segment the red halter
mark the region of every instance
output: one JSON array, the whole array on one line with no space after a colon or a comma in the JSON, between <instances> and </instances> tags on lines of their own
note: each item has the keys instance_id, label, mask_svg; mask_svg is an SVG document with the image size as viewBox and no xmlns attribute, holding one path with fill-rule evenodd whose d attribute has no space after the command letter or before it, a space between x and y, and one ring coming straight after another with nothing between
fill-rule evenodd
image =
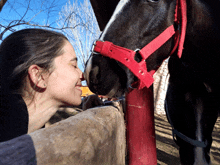
<instances>
[{"instance_id":1,"label":"red halter","mask_svg":"<svg viewBox=\"0 0 220 165\"><path fill-rule=\"evenodd\" d=\"M184 0L177 0L176 5L175 16L175 20L173 21L179 25L181 21L181 33L180 35L179 30L175 31L173 25L170 26L165 30L158 36L148 44L139 51L139 53L142 57L142 61L138 63L138 62L134 60L135 55L137 51L135 51L118 46L117 46L110 42L106 41L96 41L94 48L94 51L101 54L101 55L106 56L122 63L140 80L140 83L138 88L141 89L145 86L149 88L153 83L154 82L153 75L156 71L157 70L151 70L149 73L147 70L146 63L146 59L158 49L174 35L175 45L173 49L170 54L171 56L177 48L178 46L178 52L177 54L180 59L181 57L185 38L187 19L186 5L186 1Z\"/></svg>"}]
</instances>

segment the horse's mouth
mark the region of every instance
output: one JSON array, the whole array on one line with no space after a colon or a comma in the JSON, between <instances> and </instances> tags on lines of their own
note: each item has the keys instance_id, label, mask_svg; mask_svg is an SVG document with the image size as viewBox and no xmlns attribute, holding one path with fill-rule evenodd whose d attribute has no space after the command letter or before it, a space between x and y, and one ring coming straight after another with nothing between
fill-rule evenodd
<instances>
[{"instance_id":1,"label":"horse's mouth","mask_svg":"<svg viewBox=\"0 0 220 165\"><path fill-rule=\"evenodd\" d=\"M101 55L97 55L99 56L92 57L88 60L86 66L84 74L84 76L87 82L87 84L90 90L94 93L98 95L102 95L106 96L110 98L117 97L121 97L127 90L127 75L126 71L119 66L116 62L111 60L112 59L102 57Z\"/></svg>"},{"instance_id":2,"label":"horse's mouth","mask_svg":"<svg viewBox=\"0 0 220 165\"><path fill-rule=\"evenodd\" d=\"M88 86L91 91L96 94L99 95L105 96L109 98L117 98L123 96L124 94L127 90L128 89L121 88L120 80L119 79L115 80L115 82L114 83L110 83L110 85L105 83L106 82L97 83L93 83L93 81L89 79L86 79L87 82L90 82L86 84L88 85Z\"/></svg>"}]
</instances>

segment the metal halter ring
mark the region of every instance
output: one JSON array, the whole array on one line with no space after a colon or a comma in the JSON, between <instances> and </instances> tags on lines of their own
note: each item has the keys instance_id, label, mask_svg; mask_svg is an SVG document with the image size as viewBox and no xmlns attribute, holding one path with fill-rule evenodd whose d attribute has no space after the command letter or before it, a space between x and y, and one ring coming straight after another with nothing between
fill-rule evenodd
<instances>
[{"instance_id":1,"label":"metal halter ring","mask_svg":"<svg viewBox=\"0 0 220 165\"><path fill-rule=\"evenodd\" d=\"M96 52L94 52L94 49L96 45L96 42L98 41L105 42L102 40L97 39L99 40L95 40L92 45L91 50L92 54L99 54Z\"/></svg>"},{"instance_id":2,"label":"metal halter ring","mask_svg":"<svg viewBox=\"0 0 220 165\"><path fill-rule=\"evenodd\" d=\"M140 49L138 48L133 51L136 52L136 53L140 51Z\"/></svg>"}]
</instances>

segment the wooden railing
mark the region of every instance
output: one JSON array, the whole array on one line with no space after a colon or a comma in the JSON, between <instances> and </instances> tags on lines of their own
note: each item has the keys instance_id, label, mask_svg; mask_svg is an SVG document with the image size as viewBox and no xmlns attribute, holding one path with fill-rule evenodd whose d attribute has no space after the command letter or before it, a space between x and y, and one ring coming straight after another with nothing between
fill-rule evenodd
<instances>
[{"instance_id":1,"label":"wooden railing","mask_svg":"<svg viewBox=\"0 0 220 165\"><path fill-rule=\"evenodd\" d=\"M125 165L125 148L126 144L125 139L125 128L123 112L121 108L116 108L112 106L105 106L103 107L95 108L85 111L54 124L47 128L41 129L30 134L26 135L1 143L0 144L0 164L9 165L14 165L18 164L25 165L36 165L34 164L43 165L62 165L66 164L73 165Z\"/></svg>"}]
</instances>

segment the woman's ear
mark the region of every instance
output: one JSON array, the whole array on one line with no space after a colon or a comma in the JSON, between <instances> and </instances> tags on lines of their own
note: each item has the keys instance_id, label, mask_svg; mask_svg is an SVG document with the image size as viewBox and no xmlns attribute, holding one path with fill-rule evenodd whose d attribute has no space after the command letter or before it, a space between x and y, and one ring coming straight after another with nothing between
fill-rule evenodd
<instances>
[{"instance_id":1,"label":"woman's ear","mask_svg":"<svg viewBox=\"0 0 220 165\"><path fill-rule=\"evenodd\" d=\"M30 82L32 82L35 87L43 89L46 88L45 73L43 75L43 69L37 65L31 65L28 70L29 78L30 78Z\"/></svg>"}]
</instances>

